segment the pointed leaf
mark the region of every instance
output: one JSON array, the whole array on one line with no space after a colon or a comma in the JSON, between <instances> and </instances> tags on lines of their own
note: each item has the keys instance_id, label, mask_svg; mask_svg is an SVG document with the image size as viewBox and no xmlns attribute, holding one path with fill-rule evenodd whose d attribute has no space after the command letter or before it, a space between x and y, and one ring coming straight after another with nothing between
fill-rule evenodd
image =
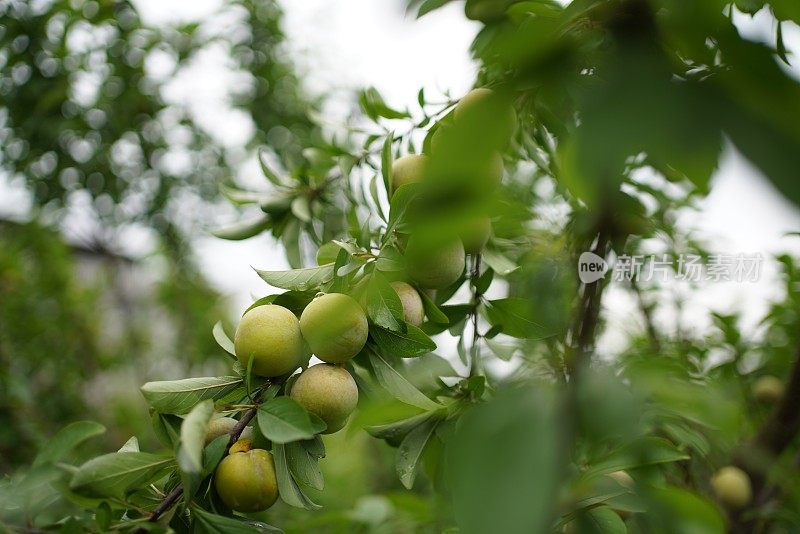
<instances>
[{"instance_id":1,"label":"pointed leaf","mask_svg":"<svg viewBox=\"0 0 800 534\"><path fill-rule=\"evenodd\" d=\"M107 429L102 425L92 421L79 421L70 424L63 428L50 439L46 443L35 459L33 465L35 467L48 463L57 463L79 445L86 440L104 433Z\"/></svg>"},{"instance_id":2,"label":"pointed leaf","mask_svg":"<svg viewBox=\"0 0 800 534\"><path fill-rule=\"evenodd\" d=\"M109 496L122 497L130 490L143 487L164 475L167 469L174 467L174 459L160 455L141 452L121 452L104 455L90 460L81 466L75 474L69 486L78 493L95 496Z\"/></svg>"},{"instance_id":3,"label":"pointed leaf","mask_svg":"<svg viewBox=\"0 0 800 534\"><path fill-rule=\"evenodd\" d=\"M441 408L442 406L430 399L410 383L399 371L395 369L381 356L373 351L369 351L369 359L378 381L389 393L402 402L427 410L435 410Z\"/></svg>"},{"instance_id":4,"label":"pointed leaf","mask_svg":"<svg viewBox=\"0 0 800 534\"><path fill-rule=\"evenodd\" d=\"M333 278L333 274L334 264L327 264L322 266L284 271L265 271L256 269L256 271L261 278L269 284L277 288L300 291L304 291L317 288L329 281Z\"/></svg>"},{"instance_id":5,"label":"pointed leaf","mask_svg":"<svg viewBox=\"0 0 800 534\"><path fill-rule=\"evenodd\" d=\"M148 382L142 386L141 390L146 400L157 412L171 414L186 414L199 402L206 399L216 399L221 398L242 387L243 383L241 378L236 376L224 376L222 377L209 377L193 378L171 381Z\"/></svg>"},{"instance_id":6,"label":"pointed leaf","mask_svg":"<svg viewBox=\"0 0 800 534\"><path fill-rule=\"evenodd\" d=\"M283 444L298 440L310 439L327 428L325 424L317 417L305 410L301 405L291 398L286 396L281 396L263 403L258 409L258 425L265 437L276 443Z\"/></svg>"}]
</instances>

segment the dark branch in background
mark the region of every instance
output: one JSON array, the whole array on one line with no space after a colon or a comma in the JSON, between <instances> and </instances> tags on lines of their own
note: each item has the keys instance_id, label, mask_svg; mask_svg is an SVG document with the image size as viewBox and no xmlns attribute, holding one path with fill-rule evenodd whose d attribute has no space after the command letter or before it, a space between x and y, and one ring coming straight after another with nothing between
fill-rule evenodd
<instances>
[{"instance_id":1,"label":"dark branch in background","mask_svg":"<svg viewBox=\"0 0 800 534\"><path fill-rule=\"evenodd\" d=\"M751 443L741 449L734 462L747 472L751 481L753 493L752 507L763 507L775 494L775 489L768 484L768 468L774 465L774 459L780 456L794 440L800 432L800 347L797 348L794 362L784 394L778 404ZM743 516L740 512L732 516L732 532L754 532L757 519Z\"/></svg>"},{"instance_id":2,"label":"dark branch in background","mask_svg":"<svg viewBox=\"0 0 800 534\"><path fill-rule=\"evenodd\" d=\"M631 280L631 286L636 295L639 307L645 321L646 330L651 346L655 352L660 352L661 346L652 315L653 305L645 302L643 292L633 277Z\"/></svg>"},{"instance_id":3,"label":"dark branch in background","mask_svg":"<svg viewBox=\"0 0 800 534\"><path fill-rule=\"evenodd\" d=\"M584 285L583 290L576 314L576 318L570 333L566 364L569 375L572 379L586 363L587 356L593 347L600 314L604 277L594 282ZM605 260L608 252L609 239L606 232L601 229L597 238L597 244L592 251Z\"/></svg>"},{"instance_id":4,"label":"dark branch in background","mask_svg":"<svg viewBox=\"0 0 800 534\"><path fill-rule=\"evenodd\" d=\"M168 494L156 510L152 512L148 520L150 522L157 522L161 517L165 513L177 502L183 493L183 487L179 485ZM233 428L230 433L230 437L227 445L226 450L230 448L239 439L245 428L252 420L256 416L257 408L251 408L243 415L239 421Z\"/></svg>"},{"instance_id":5,"label":"dark branch in background","mask_svg":"<svg viewBox=\"0 0 800 534\"><path fill-rule=\"evenodd\" d=\"M472 356L470 363L469 376L474 376L480 373L479 360L478 344L480 336L478 322L478 307L480 298L478 294L477 281L480 275L480 266L481 258L480 254L475 254L474 261L470 276L473 285L472 308L473 336L471 348Z\"/></svg>"}]
</instances>

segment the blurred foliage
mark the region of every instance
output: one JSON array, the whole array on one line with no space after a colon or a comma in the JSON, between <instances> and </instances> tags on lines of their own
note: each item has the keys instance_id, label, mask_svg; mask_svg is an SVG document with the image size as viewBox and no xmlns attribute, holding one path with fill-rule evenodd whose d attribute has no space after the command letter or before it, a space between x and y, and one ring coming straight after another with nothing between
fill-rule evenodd
<instances>
[{"instance_id":1,"label":"blurred foliage","mask_svg":"<svg viewBox=\"0 0 800 534\"><path fill-rule=\"evenodd\" d=\"M37 457L31 470L0 486L5 522L56 531L66 523L88 532L146 527L154 531L265 532L275 523L289 532L543 532L654 533L789 532L797 530L800 373L798 328L800 261L781 255L783 291L754 332L743 328L741 310L714 310L709 327L688 326L672 292L700 290L700 283L602 279L582 284L575 274L579 255L590 250L608 263L627 255L666 253L668 275L678 275L680 253L711 259L710 248L676 221L708 193L726 138L792 202L800 202L794 173L800 157L800 85L779 63L788 59L780 27L800 21L800 14L789 1L688 3L671 0L577 0L573 2L467 0L464 14L483 23L471 49L481 66L475 90L462 98L432 98L421 89L414 107L396 108L371 87L358 95L364 121L346 135L308 145L298 159L278 167L260 157L266 187L251 191L227 185L224 195L257 215L217 232L221 238L246 239L267 232L282 241L292 269L256 272L272 289L250 307L277 304L300 316L318 292L348 293L364 308L370 331L363 348L346 366L359 388L359 408L344 432L320 438L321 422L289 396L297 375L264 378L234 360L228 375L152 382L141 387L164 451L155 455L129 443L124 451L58 463L98 429L65 427ZM214 412L253 421L253 445L273 451L281 501L265 512L239 515L221 504L212 473L225 453L225 437L205 445L205 429ZM770 9L776 26L774 47L742 38L732 19L734 9L749 14ZM608 322L602 299L609 288L625 292L634 302L623 328ZM741 469L746 499L735 504L716 485L714 474L727 465ZM410 323L391 281L412 283L426 314L420 326ZM28 489L45 477L54 503L77 502L67 515ZM626 343L618 355L602 354L597 339L612 332ZM234 343L219 324L213 334L225 355L236 357ZM774 375L780 389L770 397L756 393L758 380ZM411 1L422 16L450 2L446 0ZM489 219L488 239L474 239L475 223ZM655 320L663 310L675 316L675 327ZM484 241L464 255L464 244Z\"/></svg>"},{"instance_id":2,"label":"blurred foliage","mask_svg":"<svg viewBox=\"0 0 800 534\"><path fill-rule=\"evenodd\" d=\"M45 435L62 422L86 413L87 405L81 394L85 382L107 365L109 357L98 347L97 314L93 304L97 296L90 288L82 287L75 282L70 252L57 235L34 224L18 225L4 222L0 228L0 314L0 355L2 362L0 369L0 470L7 473L13 466L30 460Z\"/></svg>"},{"instance_id":3,"label":"blurred foliage","mask_svg":"<svg viewBox=\"0 0 800 534\"><path fill-rule=\"evenodd\" d=\"M218 183L231 177L242 154L225 147L224 139L200 125L188 106L166 103L162 90L167 82L192 65L198 55L211 47L224 47L231 59L231 69L242 78L231 103L253 121L256 130L249 144L270 144L287 161L295 160L312 135L313 126L308 117L308 105L291 67L278 48L283 38L280 28L281 13L273 2L254 0L234 1L222 8L237 24L225 34L197 24L160 27L146 25L129 1L55 1L33 2L10 0L0 4L1 27L0 40L1 149L0 165L12 178L23 177L38 206L46 211L61 210L86 195L85 205L101 224L92 238L105 246L120 245L115 237L122 224L141 223L169 238L172 224L188 229L201 221L202 212L188 213L175 203L190 194L210 201L218 195Z\"/></svg>"},{"instance_id":4,"label":"blurred foliage","mask_svg":"<svg viewBox=\"0 0 800 534\"><path fill-rule=\"evenodd\" d=\"M208 210L184 208L196 198L212 203L219 195L219 184L235 175L248 152L264 145L273 146L278 161L296 161L316 131L308 116L310 106L282 49L281 12L272 1L245 0L227 3L219 12L233 21L226 32L209 24L147 25L132 4L126 1L0 1L0 171L11 184L24 183L34 201L29 224L2 223L3 289L0 305L2 340L2 434L0 438L0 471L5 472L32 459L39 445L63 423L102 407L99 419L113 429L108 442L115 443L136 432L147 444L146 405L129 389L152 373L178 375L216 366L205 363L216 347L210 329L223 312L223 303L201 274L185 240L207 224ZM241 147L232 146L201 123L186 103L169 103L164 95L166 84L190 69L204 51L221 46L240 80L229 104L254 123L254 135ZM127 249L131 225L150 227L159 237L150 258L129 260L118 251ZM41 226L54 224L73 244L65 245L56 233Z\"/></svg>"},{"instance_id":5,"label":"blurred foliage","mask_svg":"<svg viewBox=\"0 0 800 534\"><path fill-rule=\"evenodd\" d=\"M71 247L63 243L58 233L37 224L4 222L0 226L0 318L1 381L0 446L3 473L31 460L36 451L63 422L85 417L87 412L98 411L98 419L112 429L108 442L123 442L131 432L139 435L145 443L154 443L146 420L146 406L138 396L130 394L130 387L149 376L153 365L162 373L185 374L193 369L218 367L207 362L217 349L210 331L224 309L217 293L209 289L204 280L168 272L160 280L147 272L147 267L107 252Z\"/></svg>"}]
</instances>

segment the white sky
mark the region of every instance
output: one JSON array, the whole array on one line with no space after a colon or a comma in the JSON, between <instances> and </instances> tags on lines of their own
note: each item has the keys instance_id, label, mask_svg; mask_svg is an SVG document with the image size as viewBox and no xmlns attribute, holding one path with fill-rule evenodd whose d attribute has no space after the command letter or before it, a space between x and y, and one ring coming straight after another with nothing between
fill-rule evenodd
<instances>
[{"instance_id":1,"label":"white sky","mask_svg":"<svg viewBox=\"0 0 800 534\"><path fill-rule=\"evenodd\" d=\"M331 112L336 120L337 102L351 97L349 91L374 84L394 107L412 106L421 85L433 96L447 90L456 95L467 91L476 71L467 50L479 26L464 18L460 1L419 20L405 15L400 0L280 0L286 14L285 23L289 51L300 68L300 75L309 92L332 98ZM719 252L771 254L788 248L800 254L800 239L783 237L786 232L800 230L800 215L740 155L728 150L723 158L710 196L704 202L700 216L686 223L701 229ZM262 296L267 288L249 267L282 268L287 266L279 247L269 239L262 237L243 242L226 242L213 238L198 238L196 246L199 258L213 284L233 299L236 314L250 302L252 296ZM212 51L182 79L176 80L167 92L169 99L184 100L228 140L242 138L250 123L227 110L224 104L226 90L236 81L221 54ZM720 284L693 296L692 323L702 329L707 308L726 310L734 306L749 310L746 315L752 323L763 311L769 298L775 296L774 270L769 269L759 284ZM135 0L147 22L190 21L212 17L222 4L222 0ZM608 293L607 305L612 311L612 326L626 330L631 328L630 302L617 290ZM771 28L762 20L750 21L745 19L738 21L752 38L769 38ZM800 30L789 26L783 31L790 49L800 50ZM10 195L0 195L0 211L20 199ZM603 342L610 350L617 346L620 338L612 336Z\"/></svg>"}]
</instances>

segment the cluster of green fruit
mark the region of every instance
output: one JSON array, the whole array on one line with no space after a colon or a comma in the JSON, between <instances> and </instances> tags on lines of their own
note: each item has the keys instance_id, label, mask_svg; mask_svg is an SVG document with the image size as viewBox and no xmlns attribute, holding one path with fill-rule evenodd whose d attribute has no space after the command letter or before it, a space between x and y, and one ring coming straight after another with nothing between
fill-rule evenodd
<instances>
[{"instance_id":1,"label":"cluster of green fruit","mask_svg":"<svg viewBox=\"0 0 800 534\"><path fill-rule=\"evenodd\" d=\"M368 334L367 318L359 304L347 294L330 293L321 295L308 304L299 318L287 308L271 304L254 307L244 314L236 331L234 342L236 355L242 366L251 370L253 374L270 378L284 377L307 364L312 353L325 362L307 368L297 377L288 394L308 411L321 419L326 425L325 433L335 432L344 427L358 400L358 389L354 379L342 365L360 352L366 342ZM231 509L242 512L262 511L273 505L278 496L277 478L271 452L251 448L252 429L247 427L239 440L230 449L215 471L215 487L220 498ZM207 442L231 432L237 421L231 418L218 418L210 421L206 435Z\"/></svg>"},{"instance_id":2,"label":"cluster of green fruit","mask_svg":"<svg viewBox=\"0 0 800 534\"><path fill-rule=\"evenodd\" d=\"M304 309L298 318L291 310L273 303L250 308L243 316L234 336L235 353L242 366L258 376L283 380L300 368L304 368L286 393L327 425L324 433L337 432L345 426L358 401L358 388L353 377L344 366L364 348L369 334L368 319L363 306L352 296L341 293L318 294ZM215 487L222 501L233 510L244 512L263 511L276 501L278 494L274 462L270 451L251 448L252 429L248 427L218 466L215 475ZM487 243L491 230L489 218L476 221L467 234L432 246L410 236L405 247L408 278L421 289L440 289L450 286L460 278L464 270L467 253L478 254ZM423 182L426 178L429 155L408 155L395 161L391 170L393 192L405 184ZM420 326L424 319L423 301L417 289L405 280L390 282L403 307L403 319L411 325ZM453 112L454 121L467 124L486 103L494 100L493 91L478 88L463 97ZM231 432L237 421L231 418L218 418L211 421L207 431L207 441ZM503 172L503 162L499 152L494 152L488 176L493 185L500 184ZM317 262L331 264L339 250L323 246L318 252ZM516 119L512 108L506 110L505 135L509 139L513 134ZM312 354L324 362L307 368ZM441 142L441 135L432 143L437 147Z\"/></svg>"},{"instance_id":3,"label":"cluster of green fruit","mask_svg":"<svg viewBox=\"0 0 800 534\"><path fill-rule=\"evenodd\" d=\"M434 164L436 158L451 171L469 180L475 177L481 191L490 191L501 183L504 171L502 150L516 131L516 115L513 107L502 101L490 88L480 88L471 91L462 98L453 110L451 123L440 122L431 139L431 155L413 153L394 160L391 170L391 186L393 192L409 184L418 184L436 180L438 170ZM490 239L492 229L489 215L475 215L463 225L461 234L432 240L428 237L410 236L404 246L409 277L420 287L427 289L441 289L456 283L463 271L466 254L479 254ZM481 146L474 151L469 147L476 136L475 143ZM488 129L479 129L488 122L495 127ZM467 136L459 132L470 132Z\"/></svg>"}]
</instances>

